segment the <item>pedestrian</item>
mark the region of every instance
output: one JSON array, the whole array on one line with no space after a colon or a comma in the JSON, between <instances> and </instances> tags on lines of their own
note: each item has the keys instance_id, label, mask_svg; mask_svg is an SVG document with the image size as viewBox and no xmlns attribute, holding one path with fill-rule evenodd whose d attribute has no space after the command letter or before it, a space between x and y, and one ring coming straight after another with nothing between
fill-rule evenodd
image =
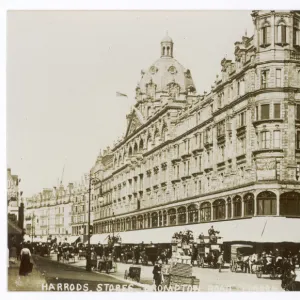
<instances>
[{"instance_id":1,"label":"pedestrian","mask_svg":"<svg viewBox=\"0 0 300 300\"><path fill-rule=\"evenodd\" d=\"M31 254L30 250L24 245L21 251L20 256L21 263L20 264L19 271L19 275L22 276L27 276L32 270L32 263L30 262Z\"/></svg>"},{"instance_id":2,"label":"pedestrian","mask_svg":"<svg viewBox=\"0 0 300 300\"><path fill-rule=\"evenodd\" d=\"M223 251L222 251L219 256L218 259L219 272L221 272L222 266L224 262L223 253Z\"/></svg>"},{"instance_id":3,"label":"pedestrian","mask_svg":"<svg viewBox=\"0 0 300 300\"><path fill-rule=\"evenodd\" d=\"M161 286L162 279L161 272L162 264L161 264L157 261L153 269L153 278L155 283L156 289L157 292L159 289L160 284Z\"/></svg>"},{"instance_id":4,"label":"pedestrian","mask_svg":"<svg viewBox=\"0 0 300 300\"><path fill-rule=\"evenodd\" d=\"M14 264L16 263L17 257L17 248L15 244L14 243L10 249L9 254L9 261Z\"/></svg>"}]
</instances>

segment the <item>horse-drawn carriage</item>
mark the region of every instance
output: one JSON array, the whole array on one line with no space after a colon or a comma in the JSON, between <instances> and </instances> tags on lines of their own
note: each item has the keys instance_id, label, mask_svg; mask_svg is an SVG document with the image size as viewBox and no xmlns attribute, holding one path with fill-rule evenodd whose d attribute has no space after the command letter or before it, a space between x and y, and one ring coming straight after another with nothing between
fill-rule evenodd
<instances>
[{"instance_id":1,"label":"horse-drawn carriage","mask_svg":"<svg viewBox=\"0 0 300 300\"><path fill-rule=\"evenodd\" d=\"M230 270L233 272L242 271L242 272L247 269L247 264L249 267L249 269L251 272L249 263L250 255L252 255L254 250L252 245L240 244L236 245L232 245L231 248L231 255Z\"/></svg>"},{"instance_id":2,"label":"horse-drawn carriage","mask_svg":"<svg viewBox=\"0 0 300 300\"><path fill-rule=\"evenodd\" d=\"M283 259L280 257L276 257L278 258L272 257L268 258L262 257L258 262L256 269L256 274L257 278L261 278L264 275L269 275L270 279L274 279L279 277L283 274L284 268L283 263Z\"/></svg>"},{"instance_id":3,"label":"horse-drawn carriage","mask_svg":"<svg viewBox=\"0 0 300 300\"><path fill-rule=\"evenodd\" d=\"M198 241L197 248L197 266L202 268L206 266L216 268L217 264L218 258L221 252L221 244L211 243L209 239L209 238L206 237L203 241Z\"/></svg>"},{"instance_id":4,"label":"horse-drawn carriage","mask_svg":"<svg viewBox=\"0 0 300 300\"><path fill-rule=\"evenodd\" d=\"M145 247L143 251L141 253L141 263L144 265L148 265L149 260L153 265L154 265L160 255L160 251L158 247L154 245L150 245L152 246Z\"/></svg>"},{"instance_id":5,"label":"horse-drawn carriage","mask_svg":"<svg viewBox=\"0 0 300 300\"><path fill-rule=\"evenodd\" d=\"M72 246L66 246L62 248L62 252L60 258L61 260L62 258L63 262L71 262L71 261L75 262L75 260L74 247Z\"/></svg>"},{"instance_id":6,"label":"horse-drawn carriage","mask_svg":"<svg viewBox=\"0 0 300 300\"><path fill-rule=\"evenodd\" d=\"M107 274L110 273L110 272L113 268L115 272L116 270L116 266L111 256L105 257L104 255L98 262L98 271L100 272L105 271Z\"/></svg>"}]
</instances>

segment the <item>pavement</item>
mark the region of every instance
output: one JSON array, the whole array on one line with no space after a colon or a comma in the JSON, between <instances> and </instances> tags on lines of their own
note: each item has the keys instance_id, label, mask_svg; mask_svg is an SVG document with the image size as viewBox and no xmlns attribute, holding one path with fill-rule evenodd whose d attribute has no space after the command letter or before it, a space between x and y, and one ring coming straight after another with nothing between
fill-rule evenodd
<instances>
[{"instance_id":1,"label":"pavement","mask_svg":"<svg viewBox=\"0 0 300 300\"><path fill-rule=\"evenodd\" d=\"M276 279L272 280L266 275L261 278L257 278L255 274L250 274L238 272L231 272L228 266L225 266L220 273L217 269L193 267L193 275L200 280L200 286L198 290L203 291L231 292L234 291L274 291L278 292L283 290L281 287L281 279ZM154 287L153 282L153 273L152 275L153 266L147 265L149 266L135 265L131 264L117 263L117 268L111 273L108 276L115 279L120 280L128 284L132 284L146 291L152 291ZM136 266L141 267L141 279L139 283L130 279L125 280L124 277L125 271L128 270L130 266ZM73 262L64 263L64 264L85 270L86 263L85 259L80 260L76 259L75 263ZM52 260L56 260L57 258L56 254L46 258ZM97 271L92 272L96 274L104 274Z\"/></svg>"},{"instance_id":2,"label":"pavement","mask_svg":"<svg viewBox=\"0 0 300 300\"><path fill-rule=\"evenodd\" d=\"M34 262L34 264L32 273L31 273L27 276L19 276L19 271L20 261L16 261L15 265L14 263L9 262L8 273L8 291L41 291L41 286L46 283L46 282L45 278L41 275L36 266Z\"/></svg>"}]
</instances>

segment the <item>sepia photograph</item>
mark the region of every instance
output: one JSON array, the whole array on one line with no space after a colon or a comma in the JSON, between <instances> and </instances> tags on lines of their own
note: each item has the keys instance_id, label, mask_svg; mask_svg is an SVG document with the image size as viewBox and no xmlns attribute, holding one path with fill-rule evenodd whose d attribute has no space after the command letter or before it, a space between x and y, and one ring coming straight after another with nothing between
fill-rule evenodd
<instances>
[{"instance_id":1,"label":"sepia photograph","mask_svg":"<svg viewBox=\"0 0 300 300\"><path fill-rule=\"evenodd\" d=\"M300 10L110 10L9 10L6 14L6 131L7 181L7 248L2 252L6 255L7 291L64 292L278 292L300 291Z\"/></svg>"}]
</instances>

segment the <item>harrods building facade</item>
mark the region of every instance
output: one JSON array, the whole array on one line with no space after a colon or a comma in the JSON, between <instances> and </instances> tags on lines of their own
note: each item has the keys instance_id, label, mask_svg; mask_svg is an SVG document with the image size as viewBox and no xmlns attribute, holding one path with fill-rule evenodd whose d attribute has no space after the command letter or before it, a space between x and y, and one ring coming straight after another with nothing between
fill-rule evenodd
<instances>
[{"instance_id":1,"label":"harrods building facade","mask_svg":"<svg viewBox=\"0 0 300 300\"><path fill-rule=\"evenodd\" d=\"M222 59L221 64L221 75L216 78L209 93L202 95L197 94L190 70L184 68L175 58L173 40L167 36L160 42L161 57L143 72L136 90L136 104L127 117L128 125L125 137L112 148L107 148L98 158L92 170L93 176L102 180L93 186L93 197L95 201L93 233L105 233L218 221L231 219L256 218L263 216L275 216L300 217L300 11L253 11L254 36L243 36L241 41L234 43L234 60Z\"/></svg>"}]
</instances>

